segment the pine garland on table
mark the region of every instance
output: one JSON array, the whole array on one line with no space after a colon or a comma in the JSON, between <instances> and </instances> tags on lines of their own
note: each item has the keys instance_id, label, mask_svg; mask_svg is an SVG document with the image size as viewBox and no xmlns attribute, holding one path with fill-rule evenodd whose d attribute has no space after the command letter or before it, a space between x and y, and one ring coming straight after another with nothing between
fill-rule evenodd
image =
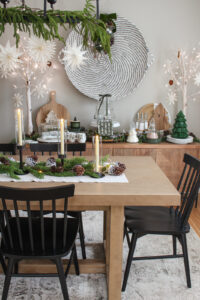
<instances>
[{"instance_id":1,"label":"pine garland on table","mask_svg":"<svg viewBox=\"0 0 200 300\"><path fill-rule=\"evenodd\" d=\"M21 178L17 175L22 175L27 172L31 173L34 176L39 179L43 179L45 175L51 176L62 177L66 177L77 176L77 173L72 169L75 167L80 165L84 168L85 172L84 171L84 176L89 176L95 178L101 178L98 174L94 172L94 166L93 162L88 162L85 158L81 157L77 157L70 159L66 159L64 160L64 164L62 172L60 172L56 167L55 171L50 167L46 166L46 162L38 162L35 166L25 165L24 164L23 172L20 168L19 162L14 161L5 156L1 155L0 158L0 174L6 174L12 178L15 179L19 179ZM58 168L61 164L61 160L56 158L56 163Z\"/></svg>"}]
</instances>

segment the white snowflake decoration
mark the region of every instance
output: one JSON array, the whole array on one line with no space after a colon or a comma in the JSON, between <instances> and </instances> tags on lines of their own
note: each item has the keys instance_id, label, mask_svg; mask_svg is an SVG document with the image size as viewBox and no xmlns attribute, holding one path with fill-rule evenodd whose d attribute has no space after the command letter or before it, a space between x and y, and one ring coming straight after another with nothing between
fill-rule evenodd
<instances>
[{"instance_id":1,"label":"white snowflake decoration","mask_svg":"<svg viewBox=\"0 0 200 300\"><path fill-rule=\"evenodd\" d=\"M15 108L19 108L23 106L23 96L21 94L17 93L15 93L13 99Z\"/></svg>"},{"instance_id":2,"label":"white snowflake decoration","mask_svg":"<svg viewBox=\"0 0 200 300\"><path fill-rule=\"evenodd\" d=\"M175 103L176 101L177 103L177 96L175 92L171 91L168 93L168 100L170 105L174 105Z\"/></svg>"},{"instance_id":3,"label":"white snowflake decoration","mask_svg":"<svg viewBox=\"0 0 200 300\"><path fill-rule=\"evenodd\" d=\"M10 46L10 42L8 41L5 47L1 45L0 46L0 68L1 76L6 78L13 72L18 68L20 62L19 57L23 54L15 47L17 46Z\"/></svg>"},{"instance_id":4,"label":"white snowflake decoration","mask_svg":"<svg viewBox=\"0 0 200 300\"><path fill-rule=\"evenodd\" d=\"M32 91L33 94L37 95L38 99L41 99L48 95L49 91L46 84L43 82L38 83L40 84L35 85Z\"/></svg>"},{"instance_id":5,"label":"white snowflake decoration","mask_svg":"<svg viewBox=\"0 0 200 300\"><path fill-rule=\"evenodd\" d=\"M67 46L63 49L61 51L59 55L59 59L61 63L68 67L69 67L73 70L80 69L81 67L81 66L85 65L85 60L87 60L87 57L86 59L85 55L87 51L83 51L82 49L82 45L79 45L79 47L75 41L72 46ZM61 55L63 55L62 59L61 56Z\"/></svg>"},{"instance_id":6,"label":"white snowflake decoration","mask_svg":"<svg viewBox=\"0 0 200 300\"><path fill-rule=\"evenodd\" d=\"M34 37L32 37L28 39L26 49L27 47L27 52L30 58L37 64L37 63L40 64L40 67L46 68L48 62L52 60L55 54L56 50L56 45L55 41L46 41L42 38Z\"/></svg>"},{"instance_id":7,"label":"white snowflake decoration","mask_svg":"<svg viewBox=\"0 0 200 300\"><path fill-rule=\"evenodd\" d=\"M194 83L196 86L200 86L200 72L198 73L197 73L194 79Z\"/></svg>"}]
</instances>

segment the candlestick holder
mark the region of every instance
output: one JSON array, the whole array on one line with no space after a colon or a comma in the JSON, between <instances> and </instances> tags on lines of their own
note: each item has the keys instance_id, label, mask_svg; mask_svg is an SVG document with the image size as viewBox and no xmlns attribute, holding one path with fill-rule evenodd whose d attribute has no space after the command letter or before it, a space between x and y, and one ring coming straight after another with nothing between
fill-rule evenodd
<instances>
[{"instance_id":1,"label":"candlestick holder","mask_svg":"<svg viewBox=\"0 0 200 300\"><path fill-rule=\"evenodd\" d=\"M63 165L64 167L64 159L66 158L66 154L62 155L63 154L59 154L58 156L61 160L62 167Z\"/></svg>"},{"instance_id":2,"label":"candlestick holder","mask_svg":"<svg viewBox=\"0 0 200 300\"><path fill-rule=\"evenodd\" d=\"M19 150L20 164L20 169L23 170L23 146L17 145L17 149Z\"/></svg>"}]
</instances>

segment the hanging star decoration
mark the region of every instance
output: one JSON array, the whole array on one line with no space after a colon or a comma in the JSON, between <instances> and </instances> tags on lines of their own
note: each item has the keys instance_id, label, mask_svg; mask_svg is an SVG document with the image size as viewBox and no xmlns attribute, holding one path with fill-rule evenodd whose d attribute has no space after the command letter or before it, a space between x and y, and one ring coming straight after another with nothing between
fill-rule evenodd
<instances>
[{"instance_id":1,"label":"hanging star decoration","mask_svg":"<svg viewBox=\"0 0 200 300\"><path fill-rule=\"evenodd\" d=\"M42 38L34 37L32 37L28 39L26 48L29 56L36 64L40 64L40 68L41 66L45 70L47 66L47 62L51 62L55 54L56 50L56 45L55 41L46 41Z\"/></svg>"},{"instance_id":2,"label":"hanging star decoration","mask_svg":"<svg viewBox=\"0 0 200 300\"><path fill-rule=\"evenodd\" d=\"M59 55L59 59L61 63L65 65L65 67L70 67L72 71L76 70L77 68L81 70L81 66L85 65L85 62L87 59L85 55L87 51L83 51L82 49L82 45L79 45L79 47L75 41L72 45L73 46L68 45L63 49L61 51ZM63 56L62 58L60 57Z\"/></svg>"},{"instance_id":3,"label":"hanging star decoration","mask_svg":"<svg viewBox=\"0 0 200 300\"><path fill-rule=\"evenodd\" d=\"M16 47L15 45L11 47L9 40L6 45L7 46L4 46L0 45L0 70L1 76L6 78L19 67L20 59L19 59L22 54Z\"/></svg>"}]
</instances>

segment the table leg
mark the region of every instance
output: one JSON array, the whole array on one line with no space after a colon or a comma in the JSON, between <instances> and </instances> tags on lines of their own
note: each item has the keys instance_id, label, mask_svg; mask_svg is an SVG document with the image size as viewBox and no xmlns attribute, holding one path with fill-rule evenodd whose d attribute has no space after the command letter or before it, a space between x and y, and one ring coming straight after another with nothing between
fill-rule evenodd
<instances>
[{"instance_id":1,"label":"table leg","mask_svg":"<svg viewBox=\"0 0 200 300\"><path fill-rule=\"evenodd\" d=\"M105 211L103 211L103 243L106 239L106 224L107 220L106 222L107 216L107 212Z\"/></svg>"},{"instance_id":2,"label":"table leg","mask_svg":"<svg viewBox=\"0 0 200 300\"><path fill-rule=\"evenodd\" d=\"M121 298L122 271L123 249L123 237L124 215L124 207L116 207L112 206L107 214L107 223L109 222L109 225L107 224L107 229L106 252L107 278L108 290L108 300L120 300Z\"/></svg>"}]
</instances>

